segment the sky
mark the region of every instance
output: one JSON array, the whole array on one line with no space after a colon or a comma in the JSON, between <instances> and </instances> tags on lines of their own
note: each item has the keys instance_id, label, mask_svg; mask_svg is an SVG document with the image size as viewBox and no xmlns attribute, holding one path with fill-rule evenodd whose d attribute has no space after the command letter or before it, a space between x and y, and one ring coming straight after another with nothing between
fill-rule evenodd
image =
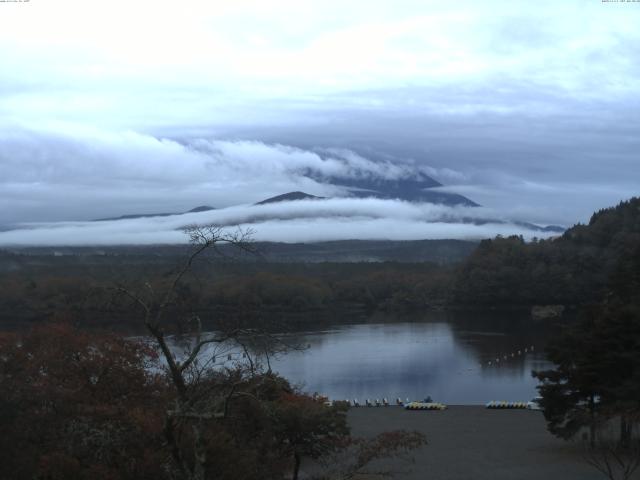
<instances>
[{"instance_id":1,"label":"sky","mask_svg":"<svg viewBox=\"0 0 640 480\"><path fill-rule=\"evenodd\" d=\"M222 208L249 205L270 196L296 190L329 197L345 193L308 176L309 171L330 175L402 178L425 172L444 185L439 188L469 197L497 219L566 225L588 221L590 213L640 192L640 2L565 1L333 1L113 1L31 0L27 2L0 2L0 226L28 223L20 237L0 232L0 244L48 242L71 224L85 242L97 242L101 236L87 219L136 213L185 211L201 204ZM353 199L324 203L324 216L311 217L261 222L262 238L311 240L344 235L386 238L394 221L393 236L410 238L475 237L505 233L502 222L481 230L468 226L446 231L435 219L418 221L409 214L413 206L390 201L388 210L373 201L365 215L348 216L365 205ZM145 221L135 227L149 238L158 233ZM452 209L445 216L463 219L478 214ZM113 239L124 234L122 224L110 230ZM167 239L176 231L167 223Z\"/></svg>"}]
</instances>

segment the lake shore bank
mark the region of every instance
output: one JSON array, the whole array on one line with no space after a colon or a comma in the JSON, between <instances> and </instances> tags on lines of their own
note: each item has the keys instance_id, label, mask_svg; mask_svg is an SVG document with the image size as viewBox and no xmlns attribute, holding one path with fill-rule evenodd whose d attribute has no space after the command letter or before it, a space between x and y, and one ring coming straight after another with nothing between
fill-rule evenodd
<instances>
[{"instance_id":1,"label":"lake shore bank","mask_svg":"<svg viewBox=\"0 0 640 480\"><path fill-rule=\"evenodd\" d=\"M348 419L354 435L368 437L386 431L399 429L420 431L426 435L428 444L413 452L414 464L395 460L384 464L402 472L392 477L397 480L469 480L540 480L598 480L604 477L582 459L579 446L558 439L547 432L543 415L540 411L518 410L492 410L477 406L450 406L446 411L407 411L400 407L351 408L348 414ZM363 478L380 478L375 475Z\"/></svg>"}]
</instances>

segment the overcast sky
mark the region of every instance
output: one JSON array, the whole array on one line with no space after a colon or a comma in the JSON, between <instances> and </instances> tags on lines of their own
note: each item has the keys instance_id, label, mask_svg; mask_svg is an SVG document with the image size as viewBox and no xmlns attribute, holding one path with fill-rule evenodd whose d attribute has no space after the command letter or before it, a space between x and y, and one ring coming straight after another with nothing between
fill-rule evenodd
<instances>
[{"instance_id":1,"label":"overcast sky","mask_svg":"<svg viewBox=\"0 0 640 480\"><path fill-rule=\"evenodd\" d=\"M569 225L587 220L591 212L640 192L640 3L593 0L511 1L337 0L307 1L108 1L32 0L26 3L0 2L0 223L74 221L131 213L180 211L204 204L220 207L249 203L294 189L327 196L340 193L303 176L310 168L329 173L401 176L412 169L430 173L448 191L463 194L504 218Z\"/></svg>"}]
</instances>

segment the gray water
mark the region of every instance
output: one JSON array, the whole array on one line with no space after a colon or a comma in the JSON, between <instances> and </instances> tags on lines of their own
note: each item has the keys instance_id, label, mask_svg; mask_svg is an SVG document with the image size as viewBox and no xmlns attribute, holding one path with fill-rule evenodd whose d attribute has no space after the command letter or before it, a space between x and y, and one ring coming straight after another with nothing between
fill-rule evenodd
<instances>
[{"instance_id":1,"label":"gray water","mask_svg":"<svg viewBox=\"0 0 640 480\"><path fill-rule=\"evenodd\" d=\"M511 335L505 332L458 330L451 323L410 323L345 325L322 331L308 332L299 336L301 343L309 344L306 351L289 353L272 362L272 368L292 382L302 384L306 391L320 393L334 399L352 399L399 398L422 399L429 395L435 400L450 404L478 404L493 400L526 401L537 395L536 382L530 371L551 367L545 360L540 339L533 335Z\"/></svg>"},{"instance_id":2,"label":"gray water","mask_svg":"<svg viewBox=\"0 0 640 480\"><path fill-rule=\"evenodd\" d=\"M545 360L543 349L550 334L549 330L527 318L505 315L490 314L482 316L465 313L456 315L434 314L409 321L399 321L395 318L379 316L364 323L341 324L288 335L288 341L307 347L302 351L294 351L271 358L271 368L308 393L317 392L334 400L357 399L363 403L365 399L399 398L417 400L430 396L433 400L451 404L483 404L491 400L528 401L537 395L536 382L530 371L550 368L551 364Z\"/></svg>"}]
</instances>

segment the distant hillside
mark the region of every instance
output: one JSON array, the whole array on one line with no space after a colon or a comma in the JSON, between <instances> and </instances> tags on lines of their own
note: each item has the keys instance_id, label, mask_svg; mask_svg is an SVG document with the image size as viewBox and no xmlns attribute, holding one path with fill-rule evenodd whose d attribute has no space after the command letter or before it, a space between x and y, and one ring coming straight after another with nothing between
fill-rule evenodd
<instances>
[{"instance_id":1,"label":"distant hillside","mask_svg":"<svg viewBox=\"0 0 640 480\"><path fill-rule=\"evenodd\" d=\"M123 215L116 217L109 217L92 220L95 221L110 221L123 220L144 218L159 217L164 217L168 216L177 215L177 213L150 213L146 214L129 214Z\"/></svg>"},{"instance_id":2,"label":"distant hillside","mask_svg":"<svg viewBox=\"0 0 640 480\"><path fill-rule=\"evenodd\" d=\"M515 225L521 226L534 231L543 232L563 233L567 230L564 227L556 225L541 226L528 222L513 221Z\"/></svg>"},{"instance_id":3,"label":"distant hillside","mask_svg":"<svg viewBox=\"0 0 640 480\"><path fill-rule=\"evenodd\" d=\"M372 197L384 199L398 199L413 202L426 202L453 206L457 205L468 206L478 206L477 203L461 195L437 190L442 184L424 174L422 174L414 178L388 179L373 177L360 177L356 178L340 177L333 177L326 179L316 179L322 182L344 187L351 196L362 197Z\"/></svg>"},{"instance_id":4,"label":"distant hillside","mask_svg":"<svg viewBox=\"0 0 640 480\"><path fill-rule=\"evenodd\" d=\"M215 208L210 206L202 205L204 206L199 206L192 209L184 213L194 213L207 211L214 210Z\"/></svg>"},{"instance_id":5,"label":"distant hillside","mask_svg":"<svg viewBox=\"0 0 640 480\"><path fill-rule=\"evenodd\" d=\"M194 213L207 211L214 210L214 207L206 206L199 206L185 212L163 213L137 214L129 214L116 217L101 218L93 221L112 221L117 220L136 219L140 218L161 217L171 216L176 215L180 215L186 213Z\"/></svg>"},{"instance_id":6,"label":"distant hillside","mask_svg":"<svg viewBox=\"0 0 640 480\"><path fill-rule=\"evenodd\" d=\"M311 243L297 243L255 242L257 255L243 255L240 259L228 248L221 246L219 250L234 261L240 260L253 263L269 262L286 263L309 263L332 262L358 263L395 262L411 263L430 262L443 265L461 262L476 248L478 242L457 240L380 241L357 240ZM72 263L93 264L113 264L142 263L175 265L188 254L190 247L186 245L152 245L147 246L73 247L43 247L15 248L0 250L0 272L4 269L15 270L27 265L62 265L66 262Z\"/></svg>"},{"instance_id":7,"label":"distant hillside","mask_svg":"<svg viewBox=\"0 0 640 480\"><path fill-rule=\"evenodd\" d=\"M449 264L461 262L470 255L477 246L477 242L457 240L382 241L358 240L346 240L305 244L267 243L259 244L265 258L270 261L281 262L304 262L308 263L327 262L403 262L407 263L424 262L430 262L440 264Z\"/></svg>"},{"instance_id":8,"label":"distant hillside","mask_svg":"<svg viewBox=\"0 0 640 480\"><path fill-rule=\"evenodd\" d=\"M295 191L272 197L266 199L256 203L255 205L262 205L272 203L288 201L305 200L313 200L324 199L325 197L316 196L299 191Z\"/></svg>"},{"instance_id":9,"label":"distant hillside","mask_svg":"<svg viewBox=\"0 0 640 480\"><path fill-rule=\"evenodd\" d=\"M577 305L587 302L596 302L603 297L612 272L625 264L626 260L636 254L640 244L640 198L633 198L616 206L595 212L587 225L577 224L557 238L527 244L520 236L481 241L478 248L460 267L455 284L454 295L456 303L479 305L531 304L554 304Z\"/></svg>"}]
</instances>

